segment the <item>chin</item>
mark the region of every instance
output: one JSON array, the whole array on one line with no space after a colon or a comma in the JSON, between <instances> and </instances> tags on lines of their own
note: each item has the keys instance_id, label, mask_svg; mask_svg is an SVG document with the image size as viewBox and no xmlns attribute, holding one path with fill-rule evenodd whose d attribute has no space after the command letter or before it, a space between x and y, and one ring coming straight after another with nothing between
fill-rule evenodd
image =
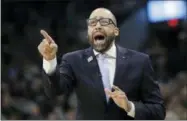
<instances>
[{"instance_id":1,"label":"chin","mask_svg":"<svg viewBox=\"0 0 187 121\"><path fill-rule=\"evenodd\" d=\"M99 52L103 52L108 48L104 45L94 45L94 49Z\"/></svg>"}]
</instances>

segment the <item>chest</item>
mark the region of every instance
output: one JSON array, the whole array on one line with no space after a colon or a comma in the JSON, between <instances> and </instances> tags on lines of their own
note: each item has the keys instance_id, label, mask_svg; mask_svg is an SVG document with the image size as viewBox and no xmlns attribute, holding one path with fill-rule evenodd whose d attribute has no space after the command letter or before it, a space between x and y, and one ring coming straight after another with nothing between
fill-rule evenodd
<instances>
[{"instance_id":1,"label":"chest","mask_svg":"<svg viewBox=\"0 0 187 121\"><path fill-rule=\"evenodd\" d=\"M125 92L130 95L134 92L139 92L135 90L138 90L141 82L142 77L142 69L137 66L129 60L121 59L122 60L116 59L108 59L107 62L108 60L107 68L108 66L110 83L111 85L115 85L117 86ZM88 92L101 92L105 89L104 88L101 71L100 72L100 67L97 59L94 60L88 63L83 62L80 67L78 64L75 65L73 69L74 71L77 83L77 88L79 89L88 90Z\"/></svg>"}]
</instances>

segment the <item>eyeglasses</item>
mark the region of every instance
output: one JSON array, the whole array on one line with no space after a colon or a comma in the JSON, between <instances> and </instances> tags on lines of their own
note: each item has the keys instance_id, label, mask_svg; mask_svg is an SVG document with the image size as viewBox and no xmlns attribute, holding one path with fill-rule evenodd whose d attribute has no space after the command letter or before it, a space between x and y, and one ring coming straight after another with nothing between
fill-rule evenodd
<instances>
[{"instance_id":1,"label":"eyeglasses","mask_svg":"<svg viewBox=\"0 0 187 121\"><path fill-rule=\"evenodd\" d=\"M115 26L116 26L112 19L108 18L102 18L98 19L94 18L93 19L89 19L87 20L87 24L90 26L96 26L98 22L99 22L101 26L106 26L112 24Z\"/></svg>"}]
</instances>

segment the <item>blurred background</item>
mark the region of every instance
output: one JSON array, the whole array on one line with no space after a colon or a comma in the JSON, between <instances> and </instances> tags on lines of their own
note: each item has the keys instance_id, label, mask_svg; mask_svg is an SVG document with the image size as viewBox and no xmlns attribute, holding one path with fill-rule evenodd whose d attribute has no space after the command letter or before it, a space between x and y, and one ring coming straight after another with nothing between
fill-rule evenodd
<instances>
[{"instance_id":1,"label":"blurred background","mask_svg":"<svg viewBox=\"0 0 187 121\"><path fill-rule=\"evenodd\" d=\"M65 119L75 119L76 100L76 96L73 92L66 95L59 96L52 100L47 98L44 94L42 84L43 79L41 74L42 64L42 59L39 54L37 48L42 39L40 33L40 29L44 29L52 36L59 47L58 55L72 51L88 47L86 19L87 19L92 10L98 7L105 7L109 9L113 12L117 19L120 30L120 37L117 38L117 43L124 47L132 49L146 53L150 55L155 72L158 78L157 82L159 83L162 95L163 95L167 111L166 119L172 119L187 120L187 0L181 0L174 1L168 0L167 1L135 0L60 0L56 1L48 0L39 1L35 0L2 0L1 13L2 22L1 31L2 48L1 75L1 119L13 119L11 120L22 119L26 120L29 119L42 119L46 120Z\"/></svg>"}]
</instances>

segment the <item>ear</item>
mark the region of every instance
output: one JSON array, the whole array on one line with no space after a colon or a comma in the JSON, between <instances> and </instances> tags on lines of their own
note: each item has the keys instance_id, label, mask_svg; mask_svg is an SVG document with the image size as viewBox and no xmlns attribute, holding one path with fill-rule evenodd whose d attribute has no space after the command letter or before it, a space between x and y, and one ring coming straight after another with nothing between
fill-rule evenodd
<instances>
[{"instance_id":1,"label":"ear","mask_svg":"<svg viewBox=\"0 0 187 121\"><path fill-rule=\"evenodd\" d=\"M119 28L116 27L114 30L114 32L115 36L119 36Z\"/></svg>"}]
</instances>

